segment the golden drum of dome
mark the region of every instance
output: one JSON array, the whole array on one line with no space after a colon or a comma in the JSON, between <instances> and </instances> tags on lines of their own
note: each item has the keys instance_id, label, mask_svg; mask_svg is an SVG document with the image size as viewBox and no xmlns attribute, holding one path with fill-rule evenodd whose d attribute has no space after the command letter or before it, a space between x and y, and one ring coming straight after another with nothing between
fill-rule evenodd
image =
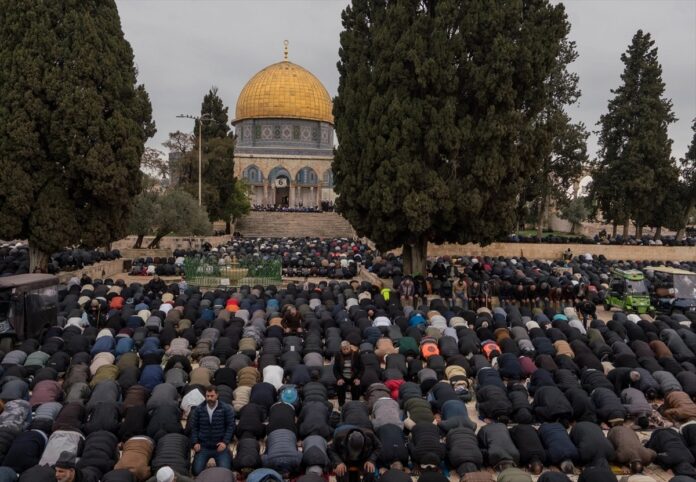
<instances>
[{"instance_id":1,"label":"golden drum of dome","mask_svg":"<svg viewBox=\"0 0 696 482\"><path fill-rule=\"evenodd\" d=\"M323 121L333 125L332 102L328 93L320 81L312 74L300 66L288 61L283 61L267 67L256 74L243 88L237 102L236 109L235 122L251 118L293 118Z\"/></svg>"}]
</instances>

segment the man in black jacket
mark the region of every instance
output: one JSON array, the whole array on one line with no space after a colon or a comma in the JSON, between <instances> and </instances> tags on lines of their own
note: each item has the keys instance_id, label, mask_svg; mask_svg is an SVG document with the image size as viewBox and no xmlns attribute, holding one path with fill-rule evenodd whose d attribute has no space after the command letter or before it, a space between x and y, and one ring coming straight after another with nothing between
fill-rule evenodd
<instances>
[{"instance_id":1,"label":"man in black jacket","mask_svg":"<svg viewBox=\"0 0 696 482\"><path fill-rule=\"evenodd\" d=\"M350 388L352 400L358 400L361 394L360 377L361 374L359 353L353 351L349 342L345 340L341 342L340 351L335 357L333 368L336 379L337 391L337 395L339 406L343 406L345 402L347 389Z\"/></svg>"},{"instance_id":2,"label":"man in black jacket","mask_svg":"<svg viewBox=\"0 0 696 482\"><path fill-rule=\"evenodd\" d=\"M197 475L204 470L209 459L214 458L217 467L232 468L232 458L228 446L234 433L235 423L235 416L234 409L229 405L219 401L217 387L211 385L206 388L206 401L195 408L191 415L191 439L195 453L192 470L193 474Z\"/></svg>"},{"instance_id":3,"label":"man in black jacket","mask_svg":"<svg viewBox=\"0 0 696 482\"><path fill-rule=\"evenodd\" d=\"M339 482L358 482L360 478L360 473L364 471L368 475L374 476L375 464L380 454L381 444L372 430L348 425L344 425L336 429L331 443L329 447L329 456L334 467L335 473Z\"/></svg>"}]
</instances>

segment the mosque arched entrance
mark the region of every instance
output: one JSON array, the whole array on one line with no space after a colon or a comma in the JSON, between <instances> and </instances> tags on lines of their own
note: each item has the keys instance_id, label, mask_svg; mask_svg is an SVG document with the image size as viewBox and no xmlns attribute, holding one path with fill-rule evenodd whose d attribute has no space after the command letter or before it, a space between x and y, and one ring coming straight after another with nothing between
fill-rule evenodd
<instances>
[{"instance_id":1,"label":"mosque arched entrance","mask_svg":"<svg viewBox=\"0 0 696 482\"><path fill-rule=\"evenodd\" d=\"M269 176L272 188L272 203L276 206L285 207L290 206L292 201L290 198L291 184L290 186L291 175L285 168L278 166L271 170L271 172Z\"/></svg>"}]
</instances>

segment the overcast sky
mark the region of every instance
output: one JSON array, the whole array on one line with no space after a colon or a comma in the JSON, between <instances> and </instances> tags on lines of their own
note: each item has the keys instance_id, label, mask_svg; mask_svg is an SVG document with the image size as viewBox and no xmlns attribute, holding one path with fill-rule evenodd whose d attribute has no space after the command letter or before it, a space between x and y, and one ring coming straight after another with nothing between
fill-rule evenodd
<instances>
[{"instance_id":1,"label":"overcast sky","mask_svg":"<svg viewBox=\"0 0 696 482\"><path fill-rule=\"evenodd\" d=\"M151 99L158 132L148 145L158 148L172 130L192 130L192 121L175 118L177 114L198 114L203 96L215 84L233 119L237 96L245 84L254 74L269 64L282 60L283 40L289 39L289 59L314 73L323 83L332 97L336 95L338 76L336 68L341 27L340 13L349 2L342 0L117 0L124 32L134 51L140 82L144 83ZM576 120L584 122L590 130L597 130L595 124L606 109L611 90L619 85L623 66L620 59L638 28L650 32L656 43L666 85L666 96L672 99L678 121L670 129L674 157L682 158L692 137L691 122L696 116L696 0L572 0L564 2L572 25L571 38L576 41L579 58L571 67L579 74L582 93L579 105L570 112ZM592 135L587 149L593 157L596 152L596 136Z\"/></svg>"}]
</instances>

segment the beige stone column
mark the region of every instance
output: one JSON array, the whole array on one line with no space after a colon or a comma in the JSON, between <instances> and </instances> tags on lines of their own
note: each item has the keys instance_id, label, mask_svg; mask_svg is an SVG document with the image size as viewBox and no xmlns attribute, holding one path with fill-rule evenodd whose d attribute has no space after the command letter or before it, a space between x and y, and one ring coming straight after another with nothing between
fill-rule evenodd
<instances>
[{"instance_id":1,"label":"beige stone column","mask_svg":"<svg viewBox=\"0 0 696 482\"><path fill-rule=\"evenodd\" d=\"M310 186L310 191L309 204L311 204L307 207L315 207L312 205L315 199L315 197L314 186Z\"/></svg>"},{"instance_id":2,"label":"beige stone column","mask_svg":"<svg viewBox=\"0 0 696 482\"><path fill-rule=\"evenodd\" d=\"M295 182L290 180L289 185L289 206L294 208L295 204Z\"/></svg>"},{"instance_id":3,"label":"beige stone column","mask_svg":"<svg viewBox=\"0 0 696 482\"><path fill-rule=\"evenodd\" d=\"M270 182L270 181L267 180L267 181L263 183L263 204L269 204L269 199L268 190Z\"/></svg>"},{"instance_id":4,"label":"beige stone column","mask_svg":"<svg viewBox=\"0 0 696 482\"><path fill-rule=\"evenodd\" d=\"M318 207L318 209L321 205L321 193L322 191L320 183L316 188L316 207Z\"/></svg>"}]
</instances>

